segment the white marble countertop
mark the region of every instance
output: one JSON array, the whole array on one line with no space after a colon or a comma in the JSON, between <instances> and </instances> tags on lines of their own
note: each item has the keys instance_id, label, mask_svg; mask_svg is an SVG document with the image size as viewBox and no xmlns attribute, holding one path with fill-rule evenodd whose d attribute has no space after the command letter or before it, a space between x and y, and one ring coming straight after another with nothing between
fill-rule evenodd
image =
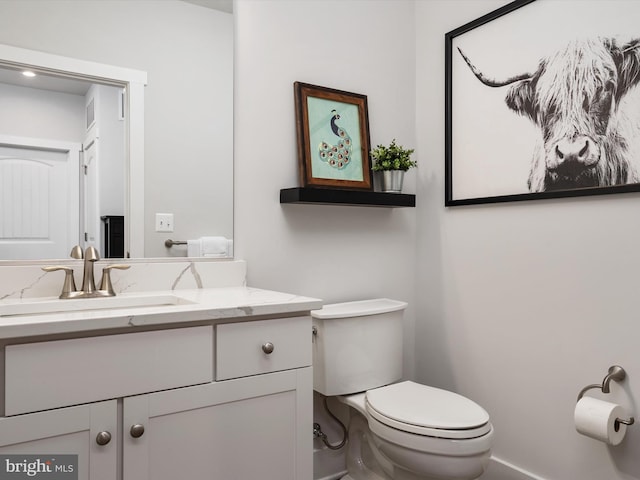
<instances>
[{"instance_id":1,"label":"white marble countertop","mask_svg":"<svg viewBox=\"0 0 640 480\"><path fill-rule=\"evenodd\" d=\"M208 320L227 319L238 319L258 315L282 315L322 308L322 301L318 299L247 287L223 287L221 288L209 288L160 291L130 294L124 293L112 298L117 298L123 301L142 297L153 300L154 296L178 300L178 304L110 308L101 306L96 309L88 302L94 302L98 305L102 299L81 299L82 305L91 305L92 309L51 313L23 314L10 314L23 306L28 308L40 302L58 305L66 309L75 299L60 300L56 297L45 297L16 300L0 300L0 338L4 339L42 335L61 334L119 328L159 325Z\"/></svg>"}]
</instances>

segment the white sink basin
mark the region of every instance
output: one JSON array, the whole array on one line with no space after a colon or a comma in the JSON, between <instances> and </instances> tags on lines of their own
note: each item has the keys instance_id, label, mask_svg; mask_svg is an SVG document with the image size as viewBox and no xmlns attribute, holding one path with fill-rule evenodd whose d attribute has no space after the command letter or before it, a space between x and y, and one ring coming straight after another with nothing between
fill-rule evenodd
<instances>
[{"instance_id":1,"label":"white sink basin","mask_svg":"<svg viewBox=\"0 0 640 480\"><path fill-rule=\"evenodd\" d=\"M58 313L112 309L122 309L148 307L171 306L193 304L193 302L171 294L163 295L138 295L72 299L66 299L28 300L17 303L0 303L0 317Z\"/></svg>"}]
</instances>

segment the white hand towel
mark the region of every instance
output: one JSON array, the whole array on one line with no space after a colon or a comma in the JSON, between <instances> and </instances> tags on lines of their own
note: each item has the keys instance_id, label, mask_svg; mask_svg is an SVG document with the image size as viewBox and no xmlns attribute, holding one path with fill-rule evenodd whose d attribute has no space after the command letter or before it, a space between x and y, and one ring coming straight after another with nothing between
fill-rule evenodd
<instances>
[{"instance_id":1,"label":"white hand towel","mask_svg":"<svg viewBox=\"0 0 640 480\"><path fill-rule=\"evenodd\" d=\"M219 236L215 236L213 237L201 237L202 255L206 257L227 257L228 253L229 241L225 237Z\"/></svg>"},{"instance_id":2,"label":"white hand towel","mask_svg":"<svg viewBox=\"0 0 640 480\"><path fill-rule=\"evenodd\" d=\"M202 243L200 239L197 239L193 240L187 240L187 256L190 257L201 257L202 255Z\"/></svg>"}]
</instances>

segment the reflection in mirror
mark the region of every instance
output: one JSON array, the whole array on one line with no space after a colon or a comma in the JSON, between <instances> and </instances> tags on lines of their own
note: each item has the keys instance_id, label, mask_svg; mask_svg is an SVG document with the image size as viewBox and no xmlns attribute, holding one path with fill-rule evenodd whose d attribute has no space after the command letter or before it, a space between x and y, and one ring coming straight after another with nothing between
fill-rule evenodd
<instances>
[{"instance_id":1,"label":"reflection in mirror","mask_svg":"<svg viewBox=\"0 0 640 480\"><path fill-rule=\"evenodd\" d=\"M4 106L0 111L0 177L2 196L0 207L0 259L34 259L67 257L73 244L84 248L91 245L98 249L104 259L123 257L125 250L124 222L125 216L125 169L128 164L125 146L125 88L52 76L26 69L0 68L0 97Z\"/></svg>"},{"instance_id":2,"label":"reflection in mirror","mask_svg":"<svg viewBox=\"0 0 640 480\"><path fill-rule=\"evenodd\" d=\"M141 212L134 207L143 199L142 187L132 190L124 187L142 177L144 132L143 120L145 72L90 62L0 44L0 76L5 83L0 83L0 91L6 108L0 111L0 142L0 184L2 188L2 202L0 206L0 256L9 259L31 259L63 257L75 245L96 247L103 257L118 258L135 246L125 234L131 232L130 238L137 238L139 232L132 225ZM113 234L116 219L118 223L118 238Z\"/></svg>"},{"instance_id":3,"label":"reflection in mirror","mask_svg":"<svg viewBox=\"0 0 640 480\"><path fill-rule=\"evenodd\" d=\"M91 133L87 128L87 97L116 97L116 102L107 106L94 102L95 116L114 108L114 129L130 127L133 134L144 128L144 141L136 147L126 135L114 141L108 154L98 156L97 166L107 162L114 168L100 172L93 184L77 172L68 174L66 181L78 187L76 195L56 181L56 187L67 190L67 199L52 210L55 224L71 238L96 242L104 253L105 222L99 218L105 215L112 229L117 230L119 217L125 217L127 251L134 257L187 256L187 246L165 247L165 239L186 240L207 236L221 236L231 239L233 234L232 190L233 94L233 19L231 14L208 8L221 2L214 0L196 0L189 2L166 0L135 2L76 0L9 0L0 2L0 43L75 59L147 72L148 80L144 92L144 111L136 125L126 115L122 118L122 85L101 85L92 87L93 93L56 92L21 86L0 80L0 102L17 101L28 90L36 97L74 98L73 107L56 108L48 99L54 118L43 112L23 114L22 126L31 125L34 131L4 129L3 125L13 121L0 118L0 142L6 149L0 152L0 157L37 157L41 163L63 164L61 159L42 158L46 149L67 157L76 149L91 143ZM10 254L0 249L0 259L66 258L68 247L63 254L39 249L37 255L16 250ZM157 213L172 213L174 220L174 232L156 233L155 218ZM69 126L63 120L72 112L82 118L79 126ZM45 148L39 143L24 145L26 137L55 142ZM78 212L77 219L65 223L62 215L68 211ZM107 135L106 126L97 130L98 146ZM36 213L18 214L13 216L37 220ZM96 211L90 199L109 207ZM136 154L144 159L144 163L135 163ZM1 221L8 216L0 206ZM124 157L123 168L116 167ZM127 165L126 158L131 155L131 164Z\"/></svg>"}]
</instances>

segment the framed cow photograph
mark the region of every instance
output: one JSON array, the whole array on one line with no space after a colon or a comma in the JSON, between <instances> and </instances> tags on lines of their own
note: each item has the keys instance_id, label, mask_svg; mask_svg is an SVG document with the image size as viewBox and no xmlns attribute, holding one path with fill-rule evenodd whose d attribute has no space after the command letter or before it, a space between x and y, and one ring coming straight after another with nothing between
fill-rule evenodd
<instances>
[{"instance_id":1,"label":"framed cow photograph","mask_svg":"<svg viewBox=\"0 0 640 480\"><path fill-rule=\"evenodd\" d=\"M451 206L640 191L640 23L640 2L620 0L588 1L517 0L445 34L445 206Z\"/></svg>"}]
</instances>

